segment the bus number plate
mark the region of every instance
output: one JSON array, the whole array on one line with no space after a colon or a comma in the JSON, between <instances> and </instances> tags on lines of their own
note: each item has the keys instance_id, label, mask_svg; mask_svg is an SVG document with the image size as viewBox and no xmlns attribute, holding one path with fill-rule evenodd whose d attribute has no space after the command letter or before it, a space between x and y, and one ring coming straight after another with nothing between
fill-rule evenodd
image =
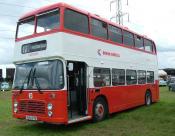
<instances>
[{"instance_id":1,"label":"bus number plate","mask_svg":"<svg viewBox=\"0 0 175 136\"><path fill-rule=\"evenodd\" d=\"M27 114L26 119L26 120L35 121L37 120L37 117L35 116L28 116Z\"/></svg>"}]
</instances>

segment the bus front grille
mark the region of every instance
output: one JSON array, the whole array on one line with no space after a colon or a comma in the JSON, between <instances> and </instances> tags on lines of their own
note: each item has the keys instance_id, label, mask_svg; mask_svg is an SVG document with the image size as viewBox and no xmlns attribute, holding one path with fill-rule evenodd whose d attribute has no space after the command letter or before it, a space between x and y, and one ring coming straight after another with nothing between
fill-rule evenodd
<instances>
[{"instance_id":1,"label":"bus front grille","mask_svg":"<svg viewBox=\"0 0 175 136\"><path fill-rule=\"evenodd\" d=\"M19 112L24 113L28 113L41 114L45 114L46 110L45 112L45 103L40 101L29 101L25 100L27 101L20 101L19 104Z\"/></svg>"}]
</instances>

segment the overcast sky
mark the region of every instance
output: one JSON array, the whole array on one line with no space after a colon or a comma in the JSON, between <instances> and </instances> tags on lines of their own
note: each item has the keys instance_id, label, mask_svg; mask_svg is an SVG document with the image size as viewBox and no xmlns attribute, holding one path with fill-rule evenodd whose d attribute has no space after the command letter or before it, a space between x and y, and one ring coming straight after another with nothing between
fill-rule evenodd
<instances>
[{"instance_id":1,"label":"overcast sky","mask_svg":"<svg viewBox=\"0 0 175 136\"><path fill-rule=\"evenodd\" d=\"M130 22L128 23L124 17L124 25L136 32L141 34L146 35L151 38L155 41L157 45L158 53L159 68L166 68L170 67L175 68L175 39L174 35L175 29L174 25L175 23L175 1L173 0L129 0L129 7L125 6L127 0L123 0L123 10L130 13ZM65 2L72 5L77 7L99 15L108 19L110 19L113 13L110 13L109 6L109 0L92 0L94 1L88 0L19 0L0 0L0 41L0 64L5 64L12 63L13 52L15 31L16 27L16 23L19 17L29 11L36 9L40 7L58 2Z\"/></svg>"}]
</instances>

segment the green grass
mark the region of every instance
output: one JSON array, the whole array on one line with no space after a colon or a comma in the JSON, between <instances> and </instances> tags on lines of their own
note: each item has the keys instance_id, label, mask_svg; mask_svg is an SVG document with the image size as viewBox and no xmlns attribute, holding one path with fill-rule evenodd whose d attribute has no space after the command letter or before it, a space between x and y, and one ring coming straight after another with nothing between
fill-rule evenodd
<instances>
[{"instance_id":1,"label":"green grass","mask_svg":"<svg viewBox=\"0 0 175 136\"><path fill-rule=\"evenodd\" d=\"M0 136L108 136L106 135L115 136L175 136L175 93L169 92L167 88L163 87L160 90L160 101L154 104L149 107L144 106L118 113L112 115L110 118L98 123L94 123L88 122L79 123L67 126L61 125L49 125L40 123L30 122L23 120L13 119L11 113L11 92L0 92Z\"/></svg>"}]
</instances>

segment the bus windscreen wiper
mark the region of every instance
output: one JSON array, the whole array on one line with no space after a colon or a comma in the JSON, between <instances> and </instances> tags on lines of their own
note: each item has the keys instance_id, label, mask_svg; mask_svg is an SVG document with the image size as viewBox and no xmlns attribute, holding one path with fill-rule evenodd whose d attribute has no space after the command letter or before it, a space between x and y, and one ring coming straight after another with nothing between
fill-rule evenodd
<instances>
[{"instance_id":1,"label":"bus windscreen wiper","mask_svg":"<svg viewBox=\"0 0 175 136\"><path fill-rule=\"evenodd\" d=\"M36 67L34 70L32 79L36 81L35 82L37 89L38 90L40 94L42 94L40 85L38 79L38 77L37 79L35 72L36 74Z\"/></svg>"},{"instance_id":2,"label":"bus windscreen wiper","mask_svg":"<svg viewBox=\"0 0 175 136\"><path fill-rule=\"evenodd\" d=\"M33 70L33 68L31 68L28 75L26 76L24 81L22 85L20 90L20 94L21 94L24 88L24 85L26 82L27 79L27 86L29 83L30 77Z\"/></svg>"}]
</instances>

